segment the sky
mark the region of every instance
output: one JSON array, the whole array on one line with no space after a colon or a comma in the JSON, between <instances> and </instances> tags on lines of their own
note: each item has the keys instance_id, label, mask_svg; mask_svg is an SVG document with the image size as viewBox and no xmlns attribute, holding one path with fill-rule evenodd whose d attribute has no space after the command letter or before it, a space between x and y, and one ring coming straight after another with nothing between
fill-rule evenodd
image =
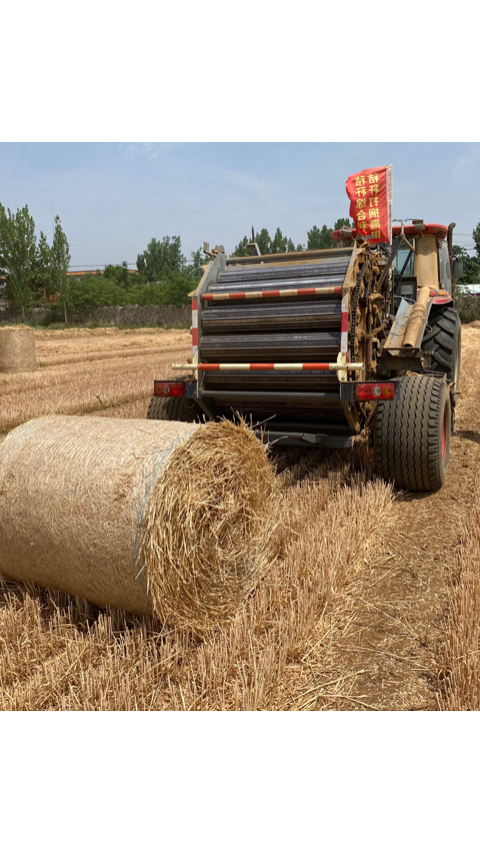
<instances>
[{"instance_id":1,"label":"sky","mask_svg":"<svg viewBox=\"0 0 480 853\"><path fill-rule=\"evenodd\" d=\"M344 186L349 174L391 163L393 167L393 216L397 219L418 218L447 225L455 220L454 242L468 248L473 247L472 230L480 220L480 143L351 143L270 143L266 142L182 143L66 143L0 142L0 203L14 210L27 204L36 224L37 236L42 229L51 242L54 215L59 215L70 246L72 268L102 267L108 263L119 264L126 261L134 267L139 253L145 250L152 237L181 236L183 253L188 257L206 241L212 246L222 243L229 254L242 237L266 226L272 237L277 227L296 243L306 244L308 230L348 215L349 205Z\"/></svg>"}]
</instances>

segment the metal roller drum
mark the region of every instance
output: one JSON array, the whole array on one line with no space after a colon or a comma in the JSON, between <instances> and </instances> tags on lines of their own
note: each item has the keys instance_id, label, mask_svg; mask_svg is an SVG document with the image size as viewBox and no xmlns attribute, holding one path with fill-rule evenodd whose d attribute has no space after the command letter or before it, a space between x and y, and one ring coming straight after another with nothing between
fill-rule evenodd
<instances>
[{"instance_id":1,"label":"metal roller drum","mask_svg":"<svg viewBox=\"0 0 480 853\"><path fill-rule=\"evenodd\" d=\"M336 300L332 299L312 302L294 300L287 303L272 303L269 299L268 304L255 302L255 304L243 302L234 305L230 303L219 308L219 303L211 303L216 307L208 307L202 314L202 330L205 335L227 334L243 330L270 331L284 331L300 329L326 329L340 325L341 301L340 296Z\"/></svg>"},{"instance_id":2,"label":"metal roller drum","mask_svg":"<svg viewBox=\"0 0 480 853\"><path fill-rule=\"evenodd\" d=\"M209 287L201 306L198 358L201 363L279 364L336 362L341 345L342 288L350 259L349 253L337 259L273 264L252 263L244 266L233 261ZM201 379L204 396L221 412L235 410L258 421L275 416L269 426L276 430L287 424L295 429L319 427L323 432L350 433L340 399L338 376L334 371L255 371L203 371ZM281 295L285 290L292 291L287 297ZM271 291L278 291L278 295L270 296Z\"/></svg>"},{"instance_id":3,"label":"metal roller drum","mask_svg":"<svg viewBox=\"0 0 480 853\"><path fill-rule=\"evenodd\" d=\"M213 290L228 283L241 281L246 283L252 281L266 281L290 279L301 280L308 278L324 278L330 276L342 276L342 281L348 268L348 261L343 260L328 263L297 265L293 266L287 265L272 267L258 265L255 269L249 268L234 267L220 273L217 284L211 286Z\"/></svg>"},{"instance_id":4,"label":"metal roller drum","mask_svg":"<svg viewBox=\"0 0 480 853\"><path fill-rule=\"evenodd\" d=\"M200 343L200 357L202 362L237 362L241 363L254 362L331 362L336 360L340 347L340 331L328 331L318 332L248 335L244 334L218 336L208 335L202 336Z\"/></svg>"}]
</instances>

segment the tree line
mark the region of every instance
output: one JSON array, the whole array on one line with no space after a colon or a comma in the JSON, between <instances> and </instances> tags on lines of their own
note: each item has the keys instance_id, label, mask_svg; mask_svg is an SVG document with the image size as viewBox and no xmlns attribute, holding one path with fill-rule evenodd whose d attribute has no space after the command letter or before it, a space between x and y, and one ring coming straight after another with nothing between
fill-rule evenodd
<instances>
[{"instance_id":1,"label":"tree line","mask_svg":"<svg viewBox=\"0 0 480 853\"><path fill-rule=\"evenodd\" d=\"M281 228L277 228L272 239L266 227L255 233L255 241L262 255L274 253L285 253L299 251L333 248L337 245L331 236L331 232L344 226L353 227L348 218L340 218L335 223L333 228L324 224L321 229L315 225L307 233L307 244L294 244L293 240L282 234ZM250 253L246 247L251 241L246 235L234 249L233 256L242 257Z\"/></svg>"},{"instance_id":2,"label":"tree line","mask_svg":"<svg viewBox=\"0 0 480 853\"><path fill-rule=\"evenodd\" d=\"M191 253L190 261L183 255L180 236L152 238L145 250L137 256L137 271L130 271L126 262L121 265L107 265L103 271L97 270L78 279L68 273L71 258L69 244L59 217L55 215L53 235L51 245L42 231L37 241L34 222L27 205L14 213L0 204L0 298L6 298L13 307L20 309L23 318L31 307L42 305L59 305L66 323L70 311L115 305L138 304L169 304L180 305L188 303L190 293L199 281L207 258L201 249ZM279 253L333 248L336 244L331 237L332 231L351 224L349 218L339 218L332 227L324 224L321 228L315 225L307 232L306 244L296 244L277 227L272 238L266 228L259 229L254 236L261 254ZM475 254L472 258L465 250L458 246L453 247L454 256L463 261L464 273L458 284L465 285L480 283L480 221L473 231ZM252 252L247 246L252 240L245 236L235 247L233 255L240 258Z\"/></svg>"},{"instance_id":3,"label":"tree line","mask_svg":"<svg viewBox=\"0 0 480 853\"><path fill-rule=\"evenodd\" d=\"M106 265L105 269L93 271L79 279L69 273L71 256L68 240L63 230L59 216L54 216L54 231L51 246L42 230L37 240L34 220L28 209L28 205L14 212L0 204L0 297L8 300L9 305L21 311L23 318L31 307L48 306L60 308L66 323L70 311L115 305L136 304L184 304L188 302L188 295L198 282L203 272L204 254L200 249L191 253L190 263L181 251L181 239L177 236L151 240L144 252L137 256L137 271L130 271L126 262L121 265Z\"/></svg>"},{"instance_id":4,"label":"tree line","mask_svg":"<svg viewBox=\"0 0 480 853\"><path fill-rule=\"evenodd\" d=\"M458 280L458 284L463 285L476 284L480 284L480 221L473 230L472 235L475 248L475 254L472 258L465 249L455 245L451 248L455 257L463 262L463 276Z\"/></svg>"},{"instance_id":5,"label":"tree line","mask_svg":"<svg viewBox=\"0 0 480 853\"><path fill-rule=\"evenodd\" d=\"M61 306L65 306L65 320L66 318L66 304L67 274L70 262L70 254L68 242L62 228L59 215L54 217L54 232L51 246L44 233L40 232L38 243L35 233L35 223L26 206L14 213L0 205L0 274L5 283L3 288L7 297L15 307L21 308L23 318L28 308L44 294L58 293Z\"/></svg>"}]
</instances>

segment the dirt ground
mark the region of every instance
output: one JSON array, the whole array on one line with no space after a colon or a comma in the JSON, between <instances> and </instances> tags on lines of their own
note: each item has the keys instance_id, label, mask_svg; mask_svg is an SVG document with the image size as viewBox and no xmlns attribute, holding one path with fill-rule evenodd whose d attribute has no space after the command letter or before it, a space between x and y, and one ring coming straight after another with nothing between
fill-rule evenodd
<instances>
[{"instance_id":1,"label":"dirt ground","mask_svg":"<svg viewBox=\"0 0 480 853\"><path fill-rule=\"evenodd\" d=\"M352 685L348 698L336 703L336 707L347 709L366 707L385 710L433 710L438 708L439 691L438 670L438 647L442 643L447 595L452 579L456 553L475 500L474 485L480 469L480 414L476 391L480 377L480 363L477 350L480 340L480 323L462 329L462 365L461 394L456 410L456 429L452 440L450 462L446 485L434 494L397 494L395 501L395 523L383 547L383 553L374 565L366 565L346 594L328 641L320 646L325 665L324 674L330 677L332 672L348 672L352 674Z\"/></svg>"},{"instance_id":2,"label":"dirt ground","mask_svg":"<svg viewBox=\"0 0 480 853\"><path fill-rule=\"evenodd\" d=\"M480 419L475 392L480 376L480 322L463 327L461 390L446 485L437 493L424 495L392 493L391 487L354 472L359 462L344 453L277 454L276 462L282 483L286 537L274 571L227 629L199 640L162 631L161 626L117 612L103 611L60 594L6 582L0 592L0 708L7 709L399 710L436 710L443 707L442 652L457 558L479 491L476 483L480 470ZM35 375L0 376L0 432L6 432L25 420L54 412L112 417L145 417L153 379L171 376L170 364L188 357L191 347L189 332L94 330L37 333L37 354L42 366Z\"/></svg>"}]
</instances>

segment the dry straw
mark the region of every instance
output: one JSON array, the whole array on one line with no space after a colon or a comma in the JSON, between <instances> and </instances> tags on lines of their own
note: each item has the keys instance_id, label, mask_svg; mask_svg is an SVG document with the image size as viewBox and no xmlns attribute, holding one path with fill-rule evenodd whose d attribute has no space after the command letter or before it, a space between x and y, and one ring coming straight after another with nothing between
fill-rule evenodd
<instances>
[{"instance_id":1,"label":"dry straw","mask_svg":"<svg viewBox=\"0 0 480 853\"><path fill-rule=\"evenodd\" d=\"M172 454L156 484L145 515L142 558L148 567L149 589L156 613L164 622L187 626L194 621L198 627L205 628L231 615L242 603L272 562L274 519L277 503L275 478L263 447L252 432L244 425L236 426L226 421L219 424L212 423L198 430Z\"/></svg>"},{"instance_id":2,"label":"dry straw","mask_svg":"<svg viewBox=\"0 0 480 853\"><path fill-rule=\"evenodd\" d=\"M0 329L0 373L17 373L32 372L37 370L36 352L35 345L35 332L33 328L22 325L16 326L7 326Z\"/></svg>"},{"instance_id":3,"label":"dry straw","mask_svg":"<svg viewBox=\"0 0 480 853\"><path fill-rule=\"evenodd\" d=\"M32 421L11 432L0 447L0 573L15 580L59 589L101 605L110 605L141 614L156 615L166 624L205 628L232 615L269 567L275 556L273 538L275 512L278 502L274 475L263 446L244 425L236 426L227 422L200 426L182 423L53 416Z\"/></svg>"}]
</instances>

